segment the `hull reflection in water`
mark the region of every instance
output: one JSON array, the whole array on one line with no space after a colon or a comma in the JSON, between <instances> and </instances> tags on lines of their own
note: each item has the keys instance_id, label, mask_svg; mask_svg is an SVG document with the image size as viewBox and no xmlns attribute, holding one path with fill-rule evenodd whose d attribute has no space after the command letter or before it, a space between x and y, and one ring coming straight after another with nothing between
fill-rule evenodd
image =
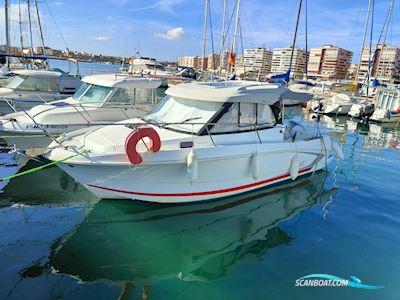
<instances>
[{"instance_id":1,"label":"hull reflection in water","mask_svg":"<svg viewBox=\"0 0 400 300\"><path fill-rule=\"evenodd\" d=\"M258 262L269 249L290 243L293 238L277 226L281 222L293 217L298 213L319 203L325 203L337 190L325 190L324 183L326 173L322 172L295 182L259 192L208 203L176 206L166 205L154 205L143 203L133 203L129 201L101 201L96 203L84 222L72 232L53 244L49 262L56 272L71 275L85 282L100 280L111 281L118 285L151 286L161 279L178 278L185 281L200 281L207 282L227 276L240 264Z\"/></svg>"},{"instance_id":2,"label":"hull reflection in water","mask_svg":"<svg viewBox=\"0 0 400 300\"><path fill-rule=\"evenodd\" d=\"M74 179L69 176L58 168L54 166L34 173L15 178L5 187L0 200L0 205L4 204L9 204L8 199L15 203L19 203L29 205L51 205L55 204L67 206L73 203L91 203L99 200L90 193L82 186L74 181ZM41 165L42 164L32 161L30 161L23 170L27 170Z\"/></svg>"}]
</instances>

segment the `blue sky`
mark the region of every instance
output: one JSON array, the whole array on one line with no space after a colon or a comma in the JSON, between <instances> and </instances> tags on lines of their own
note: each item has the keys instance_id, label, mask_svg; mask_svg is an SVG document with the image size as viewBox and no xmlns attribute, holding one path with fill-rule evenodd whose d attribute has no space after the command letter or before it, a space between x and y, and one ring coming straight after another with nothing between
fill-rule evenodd
<instances>
[{"instance_id":1,"label":"blue sky","mask_svg":"<svg viewBox=\"0 0 400 300\"><path fill-rule=\"evenodd\" d=\"M201 51L204 7L204 0L107 0L85 1L79 0L39 0L44 26L46 43L53 48L65 48L65 44L52 18L50 10L70 49L113 55L133 55L137 48L143 56L153 56L160 59L173 60L182 55L199 55ZM368 0L308 0L309 26L309 47L327 44L334 44L354 51L356 59L359 53ZM297 11L298 0L242 0L241 19L244 48L264 46L270 48L290 45L292 39ZM223 0L210 0L214 41L215 48L219 50ZM391 0L376 0L374 40L377 41ZM388 44L400 45L400 6L397 0L393 21L388 37ZM17 12L17 0L10 0L11 4L15 4L12 10L12 43L18 45L18 25L15 21ZM305 43L303 18L297 45L304 48ZM207 52L211 52L211 34L209 29L208 36L208 48ZM234 0L230 0L229 10L233 8ZM0 32L0 40L4 42L4 33ZM3 19L3 10L0 10L0 23ZM35 44L38 35L35 30Z\"/></svg>"}]
</instances>

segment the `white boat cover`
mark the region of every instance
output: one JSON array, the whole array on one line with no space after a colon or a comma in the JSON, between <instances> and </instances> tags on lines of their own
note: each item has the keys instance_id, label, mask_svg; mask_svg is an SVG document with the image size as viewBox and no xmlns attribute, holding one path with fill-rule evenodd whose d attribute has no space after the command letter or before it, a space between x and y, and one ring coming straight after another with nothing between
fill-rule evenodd
<instances>
[{"instance_id":1,"label":"white boat cover","mask_svg":"<svg viewBox=\"0 0 400 300\"><path fill-rule=\"evenodd\" d=\"M272 105L280 100L283 94L289 90L283 86L266 83L243 81L227 81L225 82L198 82L184 83L170 87L166 92L166 94L177 99L185 99L201 101L218 102L237 102L258 103Z\"/></svg>"}]
</instances>

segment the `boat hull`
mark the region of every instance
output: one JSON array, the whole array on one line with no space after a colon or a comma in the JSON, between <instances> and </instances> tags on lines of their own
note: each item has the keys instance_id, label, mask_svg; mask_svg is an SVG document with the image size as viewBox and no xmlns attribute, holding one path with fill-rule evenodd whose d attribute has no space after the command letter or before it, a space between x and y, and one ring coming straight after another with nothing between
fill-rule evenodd
<instances>
[{"instance_id":1,"label":"boat hull","mask_svg":"<svg viewBox=\"0 0 400 300\"><path fill-rule=\"evenodd\" d=\"M323 109L323 114L332 115L344 115L342 116L348 115L351 109L352 105L353 104L339 105L334 105L328 104L324 110Z\"/></svg>"},{"instance_id":2,"label":"boat hull","mask_svg":"<svg viewBox=\"0 0 400 300\"><path fill-rule=\"evenodd\" d=\"M386 109L376 109L374 113L371 117L370 120L375 122L384 123L395 123L400 122L400 113L396 112L392 112Z\"/></svg>"},{"instance_id":3,"label":"boat hull","mask_svg":"<svg viewBox=\"0 0 400 300\"><path fill-rule=\"evenodd\" d=\"M129 199L161 203L184 203L219 199L256 190L295 179L325 168L332 158L331 154L332 146L329 138L324 138L324 143L319 139L297 143L288 143L286 149L282 148L277 151L270 151L270 145L260 145L255 155L253 144L252 151L239 155L213 156L212 150L202 153L201 149L196 150L196 170L190 170L186 161L181 161L146 164L135 166L131 165L81 164L68 164L68 161L59 165L66 172L86 187L99 198L106 199ZM295 159L298 163L294 164ZM297 169L292 166L296 165Z\"/></svg>"}]
</instances>

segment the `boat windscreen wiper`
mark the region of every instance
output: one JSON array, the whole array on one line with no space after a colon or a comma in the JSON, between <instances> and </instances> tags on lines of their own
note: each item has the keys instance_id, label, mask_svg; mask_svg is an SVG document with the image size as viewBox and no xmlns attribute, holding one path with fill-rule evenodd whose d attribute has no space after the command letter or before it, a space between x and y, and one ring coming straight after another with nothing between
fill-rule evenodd
<instances>
[{"instance_id":1,"label":"boat windscreen wiper","mask_svg":"<svg viewBox=\"0 0 400 300\"><path fill-rule=\"evenodd\" d=\"M197 119L202 119L202 117L192 117L194 118L189 118L184 120L181 122L179 123L181 124L188 123L186 122L192 121L199 120Z\"/></svg>"}]
</instances>

